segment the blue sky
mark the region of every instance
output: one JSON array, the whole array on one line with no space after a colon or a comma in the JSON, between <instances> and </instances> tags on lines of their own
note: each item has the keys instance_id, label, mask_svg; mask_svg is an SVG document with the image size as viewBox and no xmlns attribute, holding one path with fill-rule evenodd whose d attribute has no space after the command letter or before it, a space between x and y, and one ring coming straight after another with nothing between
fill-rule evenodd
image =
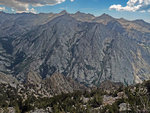
<instances>
[{"instance_id":1,"label":"blue sky","mask_svg":"<svg viewBox=\"0 0 150 113\"><path fill-rule=\"evenodd\" d=\"M29 12L38 13L42 12L43 13L47 13L52 12L57 13L63 10L65 10L70 13L74 13L78 11L94 14L96 16L98 16L104 13L106 13L116 18L120 18L122 17L129 20L140 19L142 19L148 22L150 22L150 0L0 0L0 10L3 11L11 13L16 13Z\"/></svg>"}]
</instances>

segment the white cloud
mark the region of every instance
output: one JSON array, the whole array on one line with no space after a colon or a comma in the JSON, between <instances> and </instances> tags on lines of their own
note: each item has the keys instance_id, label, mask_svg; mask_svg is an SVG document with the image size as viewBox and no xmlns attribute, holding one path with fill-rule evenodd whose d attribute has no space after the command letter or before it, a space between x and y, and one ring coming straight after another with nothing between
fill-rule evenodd
<instances>
[{"instance_id":1,"label":"white cloud","mask_svg":"<svg viewBox=\"0 0 150 113\"><path fill-rule=\"evenodd\" d=\"M126 3L128 4L125 6L119 5L121 4L115 5L115 4L110 6L109 9L112 10L113 9L119 11L130 11L135 12L136 11L145 12L149 10L150 10L150 0L130 0Z\"/></svg>"},{"instance_id":2,"label":"white cloud","mask_svg":"<svg viewBox=\"0 0 150 113\"><path fill-rule=\"evenodd\" d=\"M29 4L35 6L39 6L50 5L54 5L59 4L63 2L65 2L65 0L14 0L22 3Z\"/></svg>"},{"instance_id":3,"label":"white cloud","mask_svg":"<svg viewBox=\"0 0 150 113\"><path fill-rule=\"evenodd\" d=\"M0 0L0 5L6 6L11 8L13 10L19 13L24 12L36 12L35 9L31 9L29 8L30 6L35 7L39 7L47 5L54 5L59 4L66 1L67 0ZM73 2L75 0L69 0Z\"/></svg>"},{"instance_id":4,"label":"white cloud","mask_svg":"<svg viewBox=\"0 0 150 113\"><path fill-rule=\"evenodd\" d=\"M5 7L0 7L0 11L5 11L6 10Z\"/></svg>"},{"instance_id":5,"label":"white cloud","mask_svg":"<svg viewBox=\"0 0 150 113\"><path fill-rule=\"evenodd\" d=\"M30 12L31 13L37 14L37 11L33 8L29 9L28 7L25 11L20 11L12 9L13 12L20 13L25 13L23 12L28 13Z\"/></svg>"},{"instance_id":6,"label":"white cloud","mask_svg":"<svg viewBox=\"0 0 150 113\"><path fill-rule=\"evenodd\" d=\"M24 4L15 0L0 0L0 5L3 5L11 8L16 11L24 11L25 12L29 10L28 6L29 8L29 4Z\"/></svg>"}]
</instances>

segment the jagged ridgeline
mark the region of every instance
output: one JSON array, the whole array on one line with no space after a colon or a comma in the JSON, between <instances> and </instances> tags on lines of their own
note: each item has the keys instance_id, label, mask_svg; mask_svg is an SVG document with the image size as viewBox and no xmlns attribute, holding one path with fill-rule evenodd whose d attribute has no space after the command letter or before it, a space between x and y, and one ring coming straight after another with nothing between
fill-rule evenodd
<instances>
[{"instance_id":1,"label":"jagged ridgeline","mask_svg":"<svg viewBox=\"0 0 150 113\"><path fill-rule=\"evenodd\" d=\"M69 14L63 10L63 12L56 14L51 13L47 14L42 13L38 14L27 13L17 14L8 14L0 11L0 71L3 73L14 76L14 77L23 82L25 82L30 71L34 72L43 79L50 77L55 73L59 73L65 77L74 80L87 86L98 85L105 80L110 80L116 82L121 82L125 84L132 84L141 82L150 78L150 24L145 22L142 20L129 21L122 18L120 19L116 19L106 14L96 17L90 14L86 14L79 12L73 14Z\"/></svg>"}]
</instances>

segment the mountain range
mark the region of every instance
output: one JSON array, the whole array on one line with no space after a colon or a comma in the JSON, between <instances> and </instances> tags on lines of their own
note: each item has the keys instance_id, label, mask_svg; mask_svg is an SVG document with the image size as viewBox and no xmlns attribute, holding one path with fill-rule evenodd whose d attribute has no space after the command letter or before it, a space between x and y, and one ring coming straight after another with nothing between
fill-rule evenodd
<instances>
[{"instance_id":1,"label":"mountain range","mask_svg":"<svg viewBox=\"0 0 150 113\"><path fill-rule=\"evenodd\" d=\"M45 13L36 14L28 13L15 14L11 14L0 12L0 63L1 81L6 82L10 82L15 83L20 82L24 84L39 84L39 83L43 84L49 88L54 92L65 90L73 91L74 89L78 89L88 87L99 86L103 81L108 80L115 82L120 82L126 85L134 84L139 83L150 78L150 24L142 20L137 20L131 21L123 19L124 18L117 19L106 14L96 17L94 15L78 12L74 14L70 14L65 11L56 14L52 13L45 14ZM11 76L13 79L9 80ZM18 82L11 81L14 80Z\"/></svg>"}]
</instances>

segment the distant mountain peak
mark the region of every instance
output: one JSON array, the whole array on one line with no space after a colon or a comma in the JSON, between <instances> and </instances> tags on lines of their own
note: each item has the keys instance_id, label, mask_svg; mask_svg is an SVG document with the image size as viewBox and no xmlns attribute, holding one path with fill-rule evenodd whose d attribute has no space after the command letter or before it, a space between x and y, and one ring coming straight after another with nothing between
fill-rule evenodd
<instances>
[{"instance_id":1,"label":"distant mountain peak","mask_svg":"<svg viewBox=\"0 0 150 113\"><path fill-rule=\"evenodd\" d=\"M79 13L80 14L82 12L78 11L74 14L78 14Z\"/></svg>"},{"instance_id":2,"label":"distant mountain peak","mask_svg":"<svg viewBox=\"0 0 150 113\"><path fill-rule=\"evenodd\" d=\"M78 11L74 14L85 14L85 13Z\"/></svg>"},{"instance_id":3,"label":"distant mountain peak","mask_svg":"<svg viewBox=\"0 0 150 113\"><path fill-rule=\"evenodd\" d=\"M100 16L98 17L103 18L114 18L109 15L105 13Z\"/></svg>"},{"instance_id":4,"label":"distant mountain peak","mask_svg":"<svg viewBox=\"0 0 150 113\"><path fill-rule=\"evenodd\" d=\"M100 16L96 17L93 21L95 22L102 23L106 25L108 22L113 21L116 19L114 18L109 15L105 13Z\"/></svg>"},{"instance_id":5,"label":"distant mountain peak","mask_svg":"<svg viewBox=\"0 0 150 113\"><path fill-rule=\"evenodd\" d=\"M74 14L77 15L82 15L93 16L93 17L95 16L89 13L86 13L88 14L78 11Z\"/></svg>"},{"instance_id":6,"label":"distant mountain peak","mask_svg":"<svg viewBox=\"0 0 150 113\"><path fill-rule=\"evenodd\" d=\"M69 13L65 10L61 11L59 14L65 15L63 14L67 14Z\"/></svg>"},{"instance_id":7,"label":"distant mountain peak","mask_svg":"<svg viewBox=\"0 0 150 113\"><path fill-rule=\"evenodd\" d=\"M134 21L140 21L144 22L145 21L141 19L138 19Z\"/></svg>"},{"instance_id":8,"label":"distant mountain peak","mask_svg":"<svg viewBox=\"0 0 150 113\"><path fill-rule=\"evenodd\" d=\"M134 22L139 23L147 23L145 21L141 19L136 19L138 20L134 20Z\"/></svg>"},{"instance_id":9,"label":"distant mountain peak","mask_svg":"<svg viewBox=\"0 0 150 113\"><path fill-rule=\"evenodd\" d=\"M89 22L93 20L92 19L96 18L95 17L94 15L87 13L87 14L79 11L75 13L71 16L80 21L85 21Z\"/></svg>"},{"instance_id":10,"label":"distant mountain peak","mask_svg":"<svg viewBox=\"0 0 150 113\"><path fill-rule=\"evenodd\" d=\"M141 19L136 19L138 20L134 20L133 22L142 26L147 26L148 29L150 29L150 25L149 27L150 23L146 22L145 21Z\"/></svg>"},{"instance_id":11,"label":"distant mountain peak","mask_svg":"<svg viewBox=\"0 0 150 113\"><path fill-rule=\"evenodd\" d=\"M120 18L120 20L126 20L124 18Z\"/></svg>"},{"instance_id":12,"label":"distant mountain peak","mask_svg":"<svg viewBox=\"0 0 150 113\"><path fill-rule=\"evenodd\" d=\"M130 21L123 18L119 18L118 20L117 18L118 22L124 22L122 23L128 22Z\"/></svg>"}]
</instances>

